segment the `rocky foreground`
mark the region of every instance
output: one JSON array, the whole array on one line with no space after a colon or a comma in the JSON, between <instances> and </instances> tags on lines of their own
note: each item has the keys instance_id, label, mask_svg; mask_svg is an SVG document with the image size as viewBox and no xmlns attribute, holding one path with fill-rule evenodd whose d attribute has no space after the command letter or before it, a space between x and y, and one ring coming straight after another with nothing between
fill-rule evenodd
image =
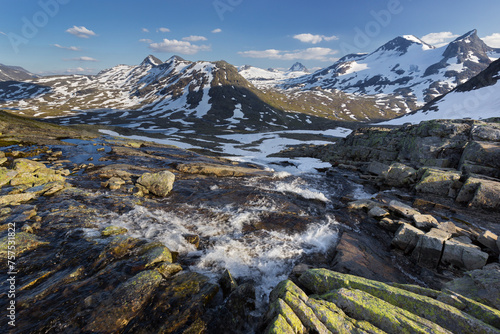
<instances>
[{"instance_id":1,"label":"rocky foreground","mask_svg":"<svg viewBox=\"0 0 500 334\"><path fill-rule=\"evenodd\" d=\"M126 227L110 224L114 217L132 212L139 207L162 212L196 211L211 219L207 205L220 206L229 204L243 207L266 197L282 209L246 223L244 231L301 231L325 214L325 203L252 187L243 181L256 176L263 185L275 176L259 167L206 156L169 146L99 136L90 129L64 128L0 113L0 222L0 309L4 310L0 326L13 333L292 333L496 333L500 332L500 267L498 263L498 208L494 198L499 159L486 158L496 149L500 131L496 123L453 122L431 123L399 130L363 130L356 132L338 146L315 148L314 153L341 165L327 172L334 185L340 185L348 178L365 184L379 192L372 199L355 201L347 190L332 204L339 224L339 240L326 253L297 259L297 264L287 279L275 287L264 310L257 310L255 283L244 278L235 279L229 271L216 272L216 279L189 269L194 259L186 257L151 239L131 236ZM211 239L187 233L181 237L196 250L211 248ZM402 143L413 136L420 155L398 159ZM480 157L469 154L461 158L470 144ZM189 211L179 203L191 203ZM154 224L154 215L145 224Z\"/></svg>"}]
</instances>

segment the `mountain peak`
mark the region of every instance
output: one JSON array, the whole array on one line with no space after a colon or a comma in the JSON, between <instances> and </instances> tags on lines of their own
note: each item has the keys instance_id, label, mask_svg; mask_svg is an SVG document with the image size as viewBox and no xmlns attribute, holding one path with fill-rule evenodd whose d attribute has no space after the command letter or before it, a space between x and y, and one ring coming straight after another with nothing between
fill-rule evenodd
<instances>
[{"instance_id":1,"label":"mountain peak","mask_svg":"<svg viewBox=\"0 0 500 334\"><path fill-rule=\"evenodd\" d=\"M149 55L149 56L145 58L141 64L141 66L149 65L153 66L157 66L163 63L161 60L156 57L152 55Z\"/></svg>"},{"instance_id":2,"label":"mountain peak","mask_svg":"<svg viewBox=\"0 0 500 334\"><path fill-rule=\"evenodd\" d=\"M396 51L402 54L406 53L411 45L416 44L422 45L423 49L433 49L434 47L424 42L420 39L413 35L402 35L404 36L399 36L393 39L382 46L374 52L387 51Z\"/></svg>"},{"instance_id":3,"label":"mountain peak","mask_svg":"<svg viewBox=\"0 0 500 334\"><path fill-rule=\"evenodd\" d=\"M308 72L307 68L301 63L300 62L296 62L296 63L292 65L292 66L289 70L289 72Z\"/></svg>"},{"instance_id":4,"label":"mountain peak","mask_svg":"<svg viewBox=\"0 0 500 334\"><path fill-rule=\"evenodd\" d=\"M468 39L469 38L478 38L477 33L477 29L474 29L470 31L454 40L453 42L455 42Z\"/></svg>"}]
</instances>

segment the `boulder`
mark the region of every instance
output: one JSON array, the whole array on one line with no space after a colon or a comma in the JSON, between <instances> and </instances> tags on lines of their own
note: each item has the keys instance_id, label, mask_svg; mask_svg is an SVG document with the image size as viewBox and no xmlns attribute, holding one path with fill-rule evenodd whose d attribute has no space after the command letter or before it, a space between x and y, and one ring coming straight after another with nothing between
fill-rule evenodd
<instances>
[{"instance_id":1,"label":"boulder","mask_svg":"<svg viewBox=\"0 0 500 334\"><path fill-rule=\"evenodd\" d=\"M21 203L27 202L37 197L37 193L19 193L21 194L16 194L6 195L0 196L0 206L14 205L18 205Z\"/></svg>"},{"instance_id":2,"label":"boulder","mask_svg":"<svg viewBox=\"0 0 500 334\"><path fill-rule=\"evenodd\" d=\"M427 230L429 230L438 226L440 224L439 223L436 218L435 218L431 215L417 214L412 216L413 222L414 222L416 227L420 229Z\"/></svg>"},{"instance_id":3,"label":"boulder","mask_svg":"<svg viewBox=\"0 0 500 334\"><path fill-rule=\"evenodd\" d=\"M389 170L385 176L385 183L390 186L399 187L404 187L409 186L414 184L416 180L417 172L414 168L401 163L392 163Z\"/></svg>"},{"instance_id":4,"label":"boulder","mask_svg":"<svg viewBox=\"0 0 500 334\"><path fill-rule=\"evenodd\" d=\"M417 261L419 265L431 269L435 269L438 267L443 249L444 243L447 240L451 237L451 234L441 230L434 228L429 232L425 234L420 236L417 244L414 249L412 253L412 257Z\"/></svg>"},{"instance_id":5,"label":"boulder","mask_svg":"<svg viewBox=\"0 0 500 334\"><path fill-rule=\"evenodd\" d=\"M489 180L481 180L475 193L472 199L469 203L469 207L476 208L483 208L481 209L500 211L500 182Z\"/></svg>"},{"instance_id":6,"label":"boulder","mask_svg":"<svg viewBox=\"0 0 500 334\"><path fill-rule=\"evenodd\" d=\"M370 210L377 205L377 203L369 199L363 199L354 201L348 203L347 208L350 210L358 210L365 209Z\"/></svg>"},{"instance_id":7,"label":"boulder","mask_svg":"<svg viewBox=\"0 0 500 334\"><path fill-rule=\"evenodd\" d=\"M479 247L472 244L463 242L463 239L453 238L452 239L446 240L442 255L441 262L444 264L449 264L454 265L460 268L464 268L467 270L481 269L485 266L488 258L488 253L482 252Z\"/></svg>"},{"instance_id":8,"label":"boulder","mask_svg":"<svg viewBox=\"0 0 500 334\"><path fill-rule=\"evenodd\" d=\"M272 174L269 172L261 169L245 167L238 166L222 165L210 163L187 163L185 164L178 164L176 167L177 170L183 173L192 174L198 174L214 176L221 177L231 177L254 176L269 176Z\"/></svg>"},{"instance_id":9,"label":"boulder","mask_svg":"<svg viewBox=\"0 0 500 334\"><path fill-rule=\"evenodd\" d=\"M8 169L4 167L0 167L0 187L1 187L9 183L18 173L17 171Z\"/></svg>"},{"instance_id":10,"label":"boulder","mask_svg":"<svg viewBox=\"0 0 500 334\"><path fill-rule=\"evenodd\" d=\"M415 248L421 236L423 236L424 232L416 228L411 225L405 223L400 226L395 235L395 236L390 244L402 250L407 254L412 252Z\"/></svg>"},{"instance_id":11,"label":"boulder","mask_svg":"<svg viewBox=\"0 0 500 334\"><path fill-rule=\"evenodd\" d=\"M23 159L17 159L14 161L14 165L13 169L17 172L16 176L9 181L12 186L26 185L30 187L42 185L51 182L65 182L65 177L58 173L54 170L46 167L43 163L27 159L21 158Z\"/></svg>"},{"instance_id":12,"label":"boulder","mask_svg":"<svg viewBox=\"0 0 500 334\"><path fill-rule=\"evenodd\" d=\"M166 196L172 190L175 179L175 175L168 171L162 171L157 173L146 173L141 176L137 181L136 185L142 192L146 194L150 193L157 196L162 197Z\"/></svg>"},{"instance_id":13,"label":"boulder","mask_svg":"<svg viewBox=\"0 0 500 334\"><path fill-rule=\"evenodd\" d=\"M111 333L120 332L142 309L151 298L163 279L162 275L154 270L147 270L140 273L123 283L114 290L108 298L101 300L83 329L84 331L104 333Z\"/></svg>"},{"instance_id":14,"label":"boulder","mask_svg":"<svg viewBox=\"0 0 500 334\"><path fill-rule=\"evenodd\" d=\"M395 233L400 227L403 223L400 221L395 221L389 218L386 217L377 222L382 228L393 233Z\"/></svg>"},{"instance_id":15,"label":"boulder","mask_svg":"<svg viewBox=\"0 0 500 334\"><path fill-rule=\"evenodd\" d=\"M409 219L415 215L419 214L421 213L407 205L396 200L392 200L389 204L389 210L393 212L398 215L402 216Z\"/></svg>"},{"instance_id":16,"label":"boulder","mask_svg":"<svg viewBox=\"0 0 500 334\"><path fill-rule=\"evenodd\" d=\"M381 162L373 161L368 164L366 171L377 176L385 178L390 169L390 166Z\"/></svg>"},{"instance_id":17,"label":"boulder","mask_svg":"<svg viewBox=\"0 0 500 334\"><path fill-rule=\"evenodd\" d=\"M455 306L436 300L442 293L430 289L416 288L403 289L377 281L355 276L331 271L324 269L313 269L304 273L299 279L301 286L315 294L314 298L319 298L333 302L352 317L358 320L366 320L378 327L390 333L399 333L403 331L398 327L402 322L407 325L415 326L408 332L445 332L450 331L456 333L497 333L498 329L482 321L485 320L490 324L496 324L500 319L500 312L492 309L488 317L482 318L479 312L479 319L468 313L469 309L459 310Z\"/></svg>"},{"instance_id":18,"label":"boulder","mask_svg":"<svg viewBox=\"0 0 500 334\"><path fill-rule=\"evenodd\" d=\"M460 180L461 176L459 172L452 170L444 170L424 167L419 170L419 174L423 174L419 181L414 188L418 191L416 192L431 194L446 197L449 195L450 191L454 185L454 183Z\"/></svg>"},{"instance_id":19,"label":"boulder","mask_svg":"<svg viewBox=\"0 0 500 334\"><path fill-rule=\"evenodd\" d=\"M488 230L480 234L478 238L478 242L493 252L497 254L499 253L499 248L497 244L499 239L497 235Z\"/></svg>"},{"instance_id":20,"label":"boulder","mask_svg":"<svg viewBox=\"0 0 500 334\"><path fill-rule=\"evenodd\" d=\"M445 288L476 301L488 305L497 309L498 311L500 308L500 266L489 264L482 269L474 270L466 272L463 276L445 284Z\"/></svg>"},{"instance_id":21,"label":"boulder","mask_svg":"<svg viewBox=\"0 0 500 334\"><path fill-rule=\"evenodd\" d=\"M369 216L372 217L380 219L389 215L389 212L386 210L378 206L376 206L372 208L368 213Z\"/></svg>"},{"instance_id":22,"label":"boulder","mask_svg":"<svg viewBox=\"0 0 500 334\"><path fill-rule=\"evenodd\" d=\"M223 296L226 297L238 287L238 285L236 281L228 270L226 269L219 280L219 284L223 293Z\"/></svg>"},{"instance_id":23,"label":"boulder","mask_svg":"<svg viewBox=\"0 0 500 334\"><path fill-rule=\"evenodd\" d=\"M475 141L470 141L464 149L461 160L462 165L459 167L466 170L471 168L474 169L476 166L486 172L488 176L499 177L500 175L500 143L495 142ZM469 170L469 172L476 172L475 170ZM490 170L493 174L488 175Z\"/></svg>"}]
</instances>

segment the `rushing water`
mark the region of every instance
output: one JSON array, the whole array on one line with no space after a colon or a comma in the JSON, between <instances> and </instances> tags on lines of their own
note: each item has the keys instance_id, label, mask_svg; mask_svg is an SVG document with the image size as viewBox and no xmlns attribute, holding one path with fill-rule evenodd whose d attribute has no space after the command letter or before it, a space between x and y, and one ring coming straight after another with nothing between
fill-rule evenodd
<instances>
[{"instance_id":1,"label":"rushing water","mask_svg":"<svg viewBox=\"0 0 500 334\"><path fill-rule=\"evenodd\" d=\"M206 274L216 280L224 270L228 269L236 279L253 281L256 287L258 309L266 304L269 293L276 284L288 277L294 265L305 256L317 253L325 253L336 244L338 232L338 224L334 219L332 199L339 196L337 186L326 179L325 175L317 172L317 168L325 168L331 166L315 159L305 158L296 159L268 158L269 154L280 151L288 144L296 144L301 141L284 139L276 132L258 135L229 135L224 139L231 139L223 144L223 149L233 160L257 163L274 171L274 177L264 180L258 177L244 179L244 186L263 192L255 201L250 201L243 205L227 204L223 206L208 204L193 206L189 203L177 204L179 209L174 211L152 210L138 205L133 211L123 215L114 215L107 223L126 227L132 236L160 241L172 250L180 253L192 270ZM251 229L247 228L267 214L281 212L284 208L265 193L278 193L301 201L304 206L299 215L313 218L306 228L293 231L282 229ZM199 250L185 239L186 234L194 234L199 236L206 246ZM193 145L183 143L177 138L174 143L170 140L153 140L167 144L173 144L186 148L193 148ZM135 139L152 139L134 136ZM211 190L217 190L217 185L213 185ZM318 205L322 208L319 212L315 209ZM278 164L284 160L288 160L286 164ZM105 134L116 134L106 130ZM327 142L314 141L318 144Z\"/></svg>"}]
</instances>

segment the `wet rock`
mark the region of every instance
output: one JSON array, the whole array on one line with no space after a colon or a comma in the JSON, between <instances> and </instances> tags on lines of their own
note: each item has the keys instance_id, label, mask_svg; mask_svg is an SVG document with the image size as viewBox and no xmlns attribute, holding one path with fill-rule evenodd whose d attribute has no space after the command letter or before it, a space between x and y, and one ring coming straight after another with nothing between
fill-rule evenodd
<instances>
[{"instance_id":1,"label":"wet rock","mask_svg":"<svg viewBox=\"0 0 500 334\"><path fill-rule=\"evenodd\" d=\"M172 190L175 179L175 175L168 171L164 171L156 173L146 173L141 176L137 181L136 186L140 188L142 192L146 194L150 193L157 196L161 197L165 197Z\"/></svg>"},{"instance_id":2,"label":"wet rock","mask_svg":"<svg viewBox=\"0 0 500 334\"><path fill-rule=\"evenodd\" d=\"M211 283L208 277L195 272L182 272L164 281L161 288L157 289L151 302L144 310L138 318L126 328L126 331L132 333L138 332L145 333L181 333L197 323L197 327L204 327L203 323L207 320L202 318L207 308L218 292L218 285Z\"/></svg>"},{"instance_id":3,"label":"wet rock","mask_svg":"<svg viewBox=\"0 0 500 334\"><path fill-rule=\"evenodd\" d=\"M410 219L415 215L419 214L421 213L407 205L396 200L392 200L389 204L389 210L400 216Z\"/></svg>"},{"instance_id":4,"label":"wet rock","mask_svg":"<svg viewBox=\"0 0 500 334\"><path fill-rule=\"evenodd\" d=\"M454 238L445 241L445 245L443 251L441 261L444 264L451 264L456 266L460 268L464 268L467 270L481 269L485 266L488 258L488 254L484 252L477 246L473 245L469 243L464 243L461 239Z\"/></svg>"},{"instance_id":5,"label":"wet rock","mask_svg":"<svg viewBox=\"0 0 500 334\"><path fill-rule=\"evenodd\" d=\"M116 226L110 226L101 231L101 235L106 237L111 236L125 234L129 231L124 227Z\"/></svg>"},{"instance_id":6,"label":"wet rock","mask_svg":"<svg viewBox=\"0 0 500 334\"><path fill-rule=\"evenodd\" d=\"M223 293L224 297L226 297L238 287L237 283L229 271L229 270L226 269L219 280L219 284Z\"/></svg>"},{"instance_id":7,"label":"wet rock","mask_svg":"<svg viewBox=\"0 0 500 334\"><path fill-rule=\"evenodd\" d=\"M233 329L237 332L244 330L248 325L251 320L251 312L255 310L255 288L253 284L249 283L245 283L240 285L231 293L227 299L225 306L231 315L227 321L228 325L231 325Z\"/></svg>"},{"instance_id":8,"label":"wet rock","mask_svg":"<svg viewBox=\"0 0 500 334\"><path fill-rule=\"evenodd\" d=\"M135 317L136 317L146 304L152 297L159 286L163 279L161 274L153 270L144 271L131 278L116 288L112 293L110 297L99 303L85 327L84 331L107 333L114 333L122 330Z\"/></svg>"},{"instance_id":9,"label":"wet rock","mask_svg":"<svg viewBox=\"0 0 500 334\"><path fill-rule=\"evenodd\" d=\"M198 235L192 234L184 234L183 236L185 240L189 243L193 245L198 249L200 246L200 238Z\"/></svg>"},{"instance_id":10,"label":"wet rock","mask_svg":"<svg viewBox=\"0 0 500 334\"><path fill-rule=\"evenodd\" d=\"M416 246L411 255L421 266L431 269L436 269L439 264L445 241L451 237L451 234L441 230L434 228L429 232L425 234L420 236Z\"/></svg>"},{"instance_id":11,"label":"wet rock","mask_svg":"<svg viewBox=\"0 0 500 334\"><path fill-rule=\"evenodd\" d=\"M168 278L174 275L183 270L181 265L173 263L165 262L159 265L156 269L159 273L160 273L166 278Z\"/></svg>"},{"instance_id":12,"label":"wet rock","mask_svg":"<svg viewBox=\"0 0 500 334\"><path fill-rule=\"evenodd\" d=\"M144 264L145 268L148 268L162 262L166 262L170 263L174 262L172 252L165 246L159 242L153 242L144 245L140 247L137 251L138 256L138 260Z\"/></svg>"},{"instance_id":13,"label":"wet rock","mask_svg":"<svg viewBox=\"0 0 500 334\"><path fill-rule=\"evenodd\" d=\"M15 253L16 257L18 257L25 252L38 248L45 245L49 245L49 242L44 241L36 235L30 233L20 232L10 233L6 236L0 239L0 259L6 259L9 255L9 250L12 255L12 250L9 246L15 245Z\"/></svg>"},{"instance_id":14,"label":"wet rock","mask_svg":"<svg viewBox=\"0 0 500 334\"><path fill-rule=\"evenodd\" d=\"M391 243L394 246L402 250L407 254L411 253L416 247L420 237L424 235L424 232L410 225L405 223L406 224L401 225L396 233L394 238Z\"/></svg>"},{"instance_id":15,"label":"wet rock","mask_svg":"<svg viewBox=\"0 0 500 334\"><path fill-rule=\"evenodd\" d=\"M431 194L446 197L449 195L451 189L455 182L459 180L461 176L459 172L451 170L443 170L431 168L423 168L418 172L423 174L420 180L416 185L415 188L417 192Z\"/></svg>"},{"instance_id":16,"label":"wet rock","mask_svg":"<svg viewBox=\"0 0 500 334\"><path fill-rule=\"evenodd\" d=\"M183 173L192 174L198 174L215 176L220 177L231 177L254 176L269 176L272 174L269 172L261 169L244 167L236 166L231 166L214 164L208 163L191 163L187 164L178 164L176 167L177 170Z\"/></svg>"}]
</instances>

